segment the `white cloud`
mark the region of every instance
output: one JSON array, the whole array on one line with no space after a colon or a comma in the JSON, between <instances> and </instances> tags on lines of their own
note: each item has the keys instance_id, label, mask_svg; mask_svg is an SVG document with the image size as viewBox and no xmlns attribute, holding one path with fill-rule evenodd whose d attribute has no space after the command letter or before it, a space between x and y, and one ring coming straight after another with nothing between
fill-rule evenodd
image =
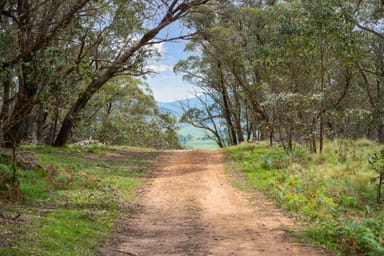
<instances>
[{"instance_id":1,"label":"white cloud","mask_svg":"<svg viewBox=\"0 0 384 256\"><path fill-rule=\"evenodd\" d=\"M173 67L179 60L187 58L190 54L184 52L185 42L181 41L182 42L174 42L162 43L158 45L152 45L163 55L159 58L153 58L147 61L146 69L158 73L147 76L146 82L151 88L154 94L155 100L162 102L171 102L176 100L180 100L192 97L198 92L198 88L187 82L182 79L182 75L173 74Z\"/></svg>"},{"instance_id":2,"label":"white cloud","mask_svg":"<svg viewBox=\"0 0 384 256\"><path fill-rule=\"evenodd\" d=\"M171 72L166 74L157 75L148 78L146 82L151 88L153 92L156 101L163 102L172 102L178 100L182 100L187 98L194 97L195 93L198 89L191 84L182 80L182 77L174 74Z\"/></svg>"},{"instance_id":3,"label":"white cloud","mask_svg":"<svg viewBox=\"0 0 384 256\"><path fill-rule=\"evenodd\" d=\"M173 69L173 66L163 64L155 65L153 64L148 66L148 69L154 72L159 73L170 71L174 70Z\"/></svg>"},{"instance_id":4,"label":"white cloud","mask_svg":"<svg viewBox=\"0 0 384 256\"><path fill-rule=\"evenodd\" d=\"M157 44L154 44L153 46L156 50L157 48L157 50L160 54L161 56L167 52L165 46L164 42L161 43Z\"/></svg>"}]
</instances>

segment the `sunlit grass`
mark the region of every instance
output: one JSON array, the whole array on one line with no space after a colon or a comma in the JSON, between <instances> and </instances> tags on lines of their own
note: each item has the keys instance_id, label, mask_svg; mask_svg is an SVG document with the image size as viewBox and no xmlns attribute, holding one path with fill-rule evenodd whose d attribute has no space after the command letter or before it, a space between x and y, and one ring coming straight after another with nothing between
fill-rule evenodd
<instances>
[{"instance_id":1,"label":"sunlit grass","mask_svg":"<svg viewBox=\"0 0 384 256\"><path fill-rule=\"evenodd\" d=\"M204 129L194 127L191 125L186 125L184 126L178 130L178 134L183 136L186 137L190 137L190 138L187 142L183 144L184 147L188 149L215 149L219 148L217 144L214 140L208 139Z\"/></svg>"},{"instance_id":2,"label":"sunlit grass","mask_svg":"<svg viewBox=\"0 0 384 256\"><path fill-rule=\"evenodd\" d=\"M367 140L350 141L346 140L327 141L323 154L311 154L303 147L297 146L294 152L287 154L278 146L270 147L266 144L254 145L244 145L228 149L227 151L232 170L238 169L242 170L249 186L255 187L264 192L279 206L287 210L307 223L308 229L305 237L342 252L346 255L383 255L384 223L383 206L376 204L376 184L372 182L377 175L370 167L368 161L369 155L379 151L381 146Z\"/></svg>"},{"instance_id":3,"label":"sunlit grass","mask_svg":"<svg viewBox=\"0 0 384 256\"><path fill-rule=\"evenodd\" d=\"M11 223L0 230L0 239L7 242L0 242L0 255L95 255L97 250L106 240L117 216L125 211L121 206L134 200L137 194L137 188L144 184L145 178L150 175L150 167L157 157L157 153L150 149L141 149L125 147L102 147L98 146L84 147L73 146L61 148L43 147L27 147L22 149L36 151L36 157L46 166L50 166L47 171L41 169L31 170L18 170L21 192L24 198L16 204L2 202L3 215L12 216L20 214L19 222Z\"/></svg>"}]
</instances>

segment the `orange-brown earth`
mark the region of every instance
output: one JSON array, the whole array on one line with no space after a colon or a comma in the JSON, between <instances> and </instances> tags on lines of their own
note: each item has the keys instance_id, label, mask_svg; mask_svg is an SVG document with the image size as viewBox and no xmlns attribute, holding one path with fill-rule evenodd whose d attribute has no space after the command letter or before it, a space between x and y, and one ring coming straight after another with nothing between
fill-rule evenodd
<instances>
[{"instance_id":1,"label":"orange-brown earth","mask_svg":"<svg viewBox=\"0 0 384 256\"><path fill-rule=\"evenodd\" d=\"M167 151L161 154L158 167L137 203L132 214L124 218L119 222L113 235L105 247L100 250L101 255L127 255L144 256L167 255L184 255L199 256L203 255L278 256L308 256L323 255L319 250L303 244L295 243L287 231L295 228L295 222L275 208L260 194L255 191L251 196L232 187L223 167L223 154L219 151L199 150L189 151Z\"/></svg>"}]
</instances>

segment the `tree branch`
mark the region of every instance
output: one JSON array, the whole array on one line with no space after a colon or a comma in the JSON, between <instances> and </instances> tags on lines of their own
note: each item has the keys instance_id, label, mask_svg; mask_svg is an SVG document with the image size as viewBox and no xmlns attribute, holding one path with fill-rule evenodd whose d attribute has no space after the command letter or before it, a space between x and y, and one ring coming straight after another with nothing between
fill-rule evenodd
<instances>
[{"instance_id":1,"label":"tree branch","mask_svg":"<svg viewBox=\"0 0 384 256\"><path fill-rule=\"evenodd\" d=\"M352 19L350 19L351 22L359 28L375 35L383 39L384 39L384 34L382 34L376 31L375 30L362 25L356 21Z\"/></svg>"},{"instance_id":2,"label":"tree branch","mask_svg":"<svg viewBox=\"0 0 384 256\"><path fill-rule=\"evenodd\" d=\"M61 20L56 23L51 29L48 29L47 33L41 33L39 37L30 48L29 51L24 52L20 54L13 59L2 63L0 63L0 66L4 68L10 67L15 65L38 50L46 48L50 42L54 39L58 32L68 26L70 22L76 13L84 7L90 0L78 0L61 19Z\"/></svg>"}]
</instances>

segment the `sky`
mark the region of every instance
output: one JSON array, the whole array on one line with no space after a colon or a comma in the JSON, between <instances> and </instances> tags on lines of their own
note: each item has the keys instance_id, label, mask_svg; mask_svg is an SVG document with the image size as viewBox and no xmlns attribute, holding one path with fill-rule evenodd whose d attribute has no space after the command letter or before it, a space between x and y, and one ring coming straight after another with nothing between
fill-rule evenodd
<instances>
[{"instance_id":1,"label":"sky","mask_svg":"<svg viewBox=\"0 0 384 256\"><path fill-rule=\"evenodd\" d=\"M175 74L173 71L173 66L180 60L188 58L189 53L184 52L185 41L181 40L176 42L170 42L162 43L157 46L158 49L162 55L158 61L152 61L149 66L150 69L155 71L156 73L148 76L146 82L152 90L156 101L161 102L171 102L193 97L193 94L196 90L193 85L186 81L183 81L182 74Z\"/></svg>"},{"instance_id":2,"label":"sky","mask_svg":"<svg viewBox=\"0 0 384 256\"><path fill-rule=\"evenodd\" d=\"M190 83L182 80L182 74L175 74L173 71L173 66L180 60L186 59L192 53L183 51L188 41L184 40L178 40L176 41L166 42L155 45L162 57L150 61L148 67L156 72L156 73L147 76L146 82L152 90L156 101L161 102L172 102L189 98L194 97L194 92L198 90ZM177 36L189 34L187 29L179 22L175 22L167 28L160 32L159 37L160 39L177 37Z\"/></svg>"}]
</instances>

